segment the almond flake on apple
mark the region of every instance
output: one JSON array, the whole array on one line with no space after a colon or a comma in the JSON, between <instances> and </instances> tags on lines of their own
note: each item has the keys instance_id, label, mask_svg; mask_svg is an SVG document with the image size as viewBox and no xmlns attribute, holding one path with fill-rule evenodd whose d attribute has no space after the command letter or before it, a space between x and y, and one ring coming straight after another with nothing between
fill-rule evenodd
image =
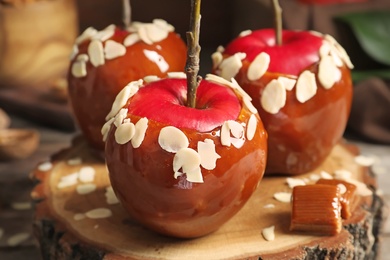
<instances>
[{"instance_id":1,"label":"almond flake on apple","mask_svg":"<svg viewBox=\"0 0 390 260\"><path fill-rule=\"evenodd\" d=\"M259 79L264 75L268 68L270 63L270 57L267 53L263 52L261 52L261 53L257 55L250 65L249 65L247 73L247 76L249 80L254 81Z\"/></svg>"},{"instance_id":2,"label":"almond flake on apple","mask_svg":"<svg viewBox=\"0 0 390 260\"><path fill-rule=\"evenodd\" d=\"M77 44L74 44L72 48L72 51L70 55L70 60L72 60L76 57L79 52L79 48Z\"/></svg>"},{"instance_id":3,"label":"almond flake on apple","mask_svg":"<svg viewBox=\"0 0 390 260\"><path fill-rule=\"evenodd\" d=\"M160 80L160 77L159 77L155 75L147 75L149 76L145 76L143 79L144 82L149 83L154 82Z\"/></svg>"},{"instance_id":4,"label":"almond flake on apple","mask_svg":"<svg viewBox=\"0 0 390 260\"><path fill-rule=\"evenodd\" d=\"M113 118L111 118L102 126L101 133L103 137L102 139L104 143L105 142L107 138L109 130L110 130L112 124L115 120L114 116Z\"/></svg>"},{"instance_id":5,"label":"almond flake on apple","mask_svg":"<svg viewBox=\"0 0 390 260\"><path fill-rule=\"evenodd\" d=\"M231 78L231 81L230 86L234 89L238 91L240 95L244 98L246 98L251 101L252 101L252 99L250 95L246 93L246 92L238 83L234 78Z\"/></svg>"},{"instance_id":6,"label":"almond flake on apple","mask_svg":"<svg viewBox=\"0 0 390 260\"><path fill-rule=\"evenodd\" d=\"M158 42L163 40L168 37L169 32L166 30L162 30L161 28L154 24L146 24L145 27L145 29L149 39L153 42Z\"/></svg>"},{"instance_id":7,"label":"almond flake on apple","mask_svg":"<svg viewBox=\"0 0 390 260\"><path fill-rule=\"evenodd\" d=\"M239 122L232 120L228 120L227 123L230 130L232 136L236 138L242 138L244 134L244 128Z\"/></svg>"},{"instance_id":8,"label":"almond flake on apple","mask_svg":"<svg viewBox=\"0 0 390 260\"><path fill-rule=\"evenodd\" d=\"M71 68L71 72L74 77L79 78L83 77L87 75L86 62L84 61L79 60L73 63Z\"/></svg>"},{"instance_id":9,"label":"almond flake on apple","mask_svg":"<svg viewBox=\"0 0 390 260\"><path fill-rule=\"evenodd\" d=\"M145 43L152 46L153 42L149 37L148 33L145 27L143 26L138 29L138 34L141 40Z\"/></svg>"},{"instance_id":10,"label":"almond flake on apple","mask_svg":"<svg viewBox=\"0 0 390 260\"><path fill-rule=\"evenodd\" d=\"M141 39L137 33L133 33L129 35L124 39L123 45L127 47L132 45L140 41Z\"/></svg>"},{"instance_id":11,"label":"almond flake on apple","mask_svg":"<svg viewBox=\"0 0 390 260\"><path fill-rule=\"evenodd\" d=\"M205 80L219 84L224 85L230 87L234 89L232 85L231 86L231 82L219 76L212 74L207 74L205 78Z\"/></svg>"},{"instance_id":12,"label":"almond flake on apple","mask_svg":"<svg viewBox=\"0 0 390 260\"><path fill-rule=\"evenodd\" d=\"M239 33L239 37L242 37L250 35L252 32L252 30L248 30L250 29L246 30L245 30Z\"/></svg>"},{"instance_id":13,"label":"almond flake on apple","mask_svg":"<svg viewBox=\"0 0 390 260\"><path fill-rule=\"evenodd\" d=\"M256 108L251 101L251 100L246 97L244 97L243 100L244 105L251 113L256 114L258 112Z\"/></svg>"},{"instance_id":14,"label":"almond flake on apple","mask_svg":"<svg viewBox=\"0 0 390 260\"><path fill-rule=\"evenodd\" d=\"M245 59L246 55L247 54L239 52L223 60L219 66L220 72L220 76L228 80L235 77L241 68L242 66L242 60Z\"/></svg>"},{"instance_id":15,"label":"almond flake on apple","mask_svg":"<svg viewBox=\"0 0 390 260\"><path fill-rule=\"evenodd\" d=\"M83 41L91 39L91 37L92 37L98 33L98 31L96 29L92 27L89 27L85 29L81 35L76 38L75 43L77 44L81 44Z\"/></svg>"},{"instance_id":16,"label":"almond flake on apple","mask_svg":"<svg viewBox=\"0 0 390 260\"><path fill-rule=\"evenodd\" d=\"M223 146L227 146L230 147L231 145L230 135L230 131L229 126L227 121L225 121L222 126L221 129L221 134L220 139L221 137L221 143Z\"/></svg>"},{"instance_id":17,"label":"almond flake on apple","mask_svg":"<svg viewBox=\"0 0 390 260\"><path fill-rule=\"evenodd\" d=\"M336 179L343 180L347 180L351 178L352 176L352 172L348 170L342 169L338 169L340 170L335 170L334 173L334 178Z\"/></svg>"},{"instance_id":18,"label":"almond flake on apple","mask_svg":"<svg viewBox=\"0 0 390 260\"><path fill-rule=\"evenodd\" d=\"M115 41L111 40L107 40L105 43L104 50L105 58L109 60L112 59L125 55L126 51L126 47L119 43Z\"/></svg>"},{"instance_id":19,"label":"almond flake on apple","mask_svg":"<svg viewBox=\"0 0 390 260\"><path fill-rule=\"evenodd\" d=\"M276 79L280 82L287 91L291 91L294 87L296 83L297 80L286 77L281 76Z\"/></svg>"},{"instance_id":20,"label":"almond flake on apple","mask_svg":"<svg viewBox=\"0 0 390 260\"><path fill-rule=\"evenodd\" d=\"M115 131L115 139L118 144L125 144L130 141L133 137L135 133L135 127L133 123L129 122L128 123L124 123L119 126Z\"/></svg>"},{"instance_id":21,"label":"almond flake on apple","mask_svg":"<svg viewBox=\"0 0 390 260\"><path fill-rule=\"evenodd\" d=\"M211 170L215 169L217 159L221 158L221 157L215 150L215 145L213 140L209 139L205 139L204 142L200 141L199 141L197 145L197 149L201 159L201 166L207 170Z\"/></svg>"},{"instance_id":22,"label":"almond flake on apple","mask_svg":"<svg viewBox=\"0 0 390 260\"><path fill-rule=\"evenodd\" d=\"M282 84L277 80L273 79L272 81L267 84L262 93L260 100L261 105L264 110L271 114L275 114L279 112L281 108L285 107L286 99L286 90Z\"/></svg>"},{"instance_id":23,"label":"almond flake on apple","mask_svg":"<svg viewBox=\"0 0 390 260\"><path fill-rule=\"evenodd\" d=\"M158 139L158 142L162 149L168 152L175 153L184 148L186 148L189 146L189 142L187 136L179 129L173 126L168 126L161 129Z\"/></svg>"},{"instance_id":24,"label":"almond flake on apple","mask_svg":"<svg viewBox=\"0 0 390 260\"><path fill-rule=\"evenodd\" d=\"M319 49L319 54L320 58L322 58L329 55L331 50L331 47L329 42L325 40L323 40L321 47Z\"/></svg>"},{"instance_id":25,"label":"almond flake on apple","mask_svg":"<svg viewBox=\"0 0 390 260\"><path fill-rule=\"evenodd\" d=\"M183 72L168 72L167 74L168 78L172 78L185 79L187 78L186 74Z\"/></svg>"},{"instance_id":26,"label":"almond flake on apple","mask_svg":"<svg viewBox=\"0 0 390 260\"><path fill-rule=\"evenodd\" d=\"M144 117L145 118L141 118L135 125L135 133L132 139L131 138L131 143L133 147L134 148L138 148L142 143L145 137L146 132L148 125L148 119Z\"/></svg>"},{"instance_id":27,"label":"almond flake on apple","mask_svg":"<svg viewBox=\"0 0 390 260\"><path fill-rule=\"evenodd\" d=\"M127 108L124 108L120 109L120 110L115 117L114 125L117 127L118 127L122 124L124 119L127 117L128 110Z\"/></svg>"},{"instance_id":28,"label":"almond flake on apple","mask_svg":"<svg viewBox=\"0 0 390 260\"><path fill-rule=\"evenodd\" d=\"M211 56L213 63L212 61L213 65L214 70L215 69L219 66L223 59L223 56L221 52L215 51L217 52L214 52Z\"/></svg>"},{"instance_id":29,"label":"almond flake on apple","mask_svg":"<svg viewBox=\"0 0 390 260\"><path fill-rule=\"evenodd\" d=\"M220 45L217 47L217 51L223 53L225 50L224 46Z\"/></svg>"},{"instance_id":30,"label":"almond flake on apple","mask_svg":"<svg viewBox=\"0 0 390 260\"><path fill-rule=\"evenodd\" d=\"M104 208L98 208L91 210L85 213L85 215L87 218L94 219L108 218L108 217L112 216L112 211L110 209Z\"/></svg>"},{"instance_id":31,"label":"almond flake on apple","mask_svg":"<svg viewBox=\"0 0 390 260\"><path fill-rule=\"evenodd\" d=\"M325 89L329 89L333 87L334 84L338 81L339 75L340 75L339 70L334 62L334 59L330 56L325 56L320 60L319 64L318 73L318 79L321 84Z\"/></svg>"},{"instance_id":32,"label":"almond flake on apple","mask_svg":"<svg viewBox=\"0 0 390 260\"><path fill-rule=\"evenodd\" d=\"M336 52L341 58L345 63L349 69L353 69L354 67L347 53L343 47L335 40L333 36L327 34L326 36L325 34L325 40L329 41L331 45L331 48L335 50Z\"/></svg>"},{"instance_id":33,"label":"almond flake on apple","mask_svg":"<svg viewBox=\"0 0 390 260\"><path fill-rule=\"evenodd\" d=\"M90 38L93 40L99 40L103 42L109 39L114 35L116 26L113 24L111 24L104 29L100 31L99 31Z\"/></svg>"},{"instance_id":34,"label":"almond flake on apple","mask_svg":"<svg viewBox=\"0 0 390 260\"><path fill-rule=\"evenodd\" d=\"M298 78L296 86L296 97L299 102L304 103L309 100L316 94L317 90L317 86L315 76L315 74L307 70L303 71Z\"/></svg>"},{"instance_id":35,"label":"almond flake on apple","mask_svg":"<svg viewBox=\"0 0 390 260\"><path fill-rule=\"evenodd\" d=\"M254 114L252 114L249 119L248 122L246 134L246 136L248 140L252 140L255 134L257 127L257 122L256 115Z\"/></svg>"},{"instance_id":36,"label":"almond flake on apple","mask_svg":"<svg viewBox=\"0 0 390 260\"><path fill-rule=\"evenodd\" d=\"M164 20L162 19L160 19L156 18L158 19L153 19L153 21L152 21L154 25L155 25L161 29L169 32L173 32L175 30L174 26L173 26Z\"/></svg>"},{"instance_id":37,"label":"almond flake on apple","mask_svg":"<svg viewBox=\"0 0 390 260\"><path fill-rule=\"evenodd\" d=\"M372 166L375 162L376 161L375 157L371 156L359 155L355 157L354 160L356 163L362 166L366 166L367 167Z\"/></svg>"},{"instance_id":38,"label":"almond flake on apple","mask_svg":"<svg viewBox=\"0 0 390 260\"><path fill-rule=\"evenodd\" d=\"M203 178L200 169L201 158L199 154L194 150L190 148L181 148L175 155L173 161L173 166L174 176L178 177L179 176L185 173L187 177L187 181L192 182L203 182ZM182 171L182 173L179 173L180 168Z\"/></svg>"}]
</instances>

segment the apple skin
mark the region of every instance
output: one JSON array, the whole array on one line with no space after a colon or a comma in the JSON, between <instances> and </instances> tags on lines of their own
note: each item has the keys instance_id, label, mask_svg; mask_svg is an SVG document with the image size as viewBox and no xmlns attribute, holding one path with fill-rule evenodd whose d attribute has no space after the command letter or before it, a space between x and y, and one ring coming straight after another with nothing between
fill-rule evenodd
<instances>
[{"instance_id":1,"label":"apple skin","mask_svg":"<svg viewBox=\"0 0 390 260\"><path fill-rule=\"evenodd\" d=\"M265 169L267 144L266 140L267 135L257 114L257 128L254 136L251 141L246 140L241 148L222 146L220 140L221 126L227 118L241 122L247 122L252 113L245 107L237 106L237 99L231 99L233 91L227 87L202 80L197 93L197 104L201 105L197 109L185 107L182 102L186 92L186 80L180 79L174 79L164 83L164 89L171 89L170 95L150 100L137 98L147 92L152 94L162 85L161 81L149 84L141 88L136 95L129 99L127 116L134 123L146 115L136 109L140 107L153 112L148 119L148 126L144 142L136 149L130 144L119 145L115 140L114 134L116 127L112 125L106 141L106 160L112 187L123 206L135 220L152 230L165 235L183 238L191 238L203 236L216 230L238 212L254 192L263 176ZM222 157L216 161L216 168L209 170L202 168L204 183L196 183L186 182L182 177L174 178L172 165L174 154L166 151L161 148L157 140L161 129L169 124L181 129L190 141L189 148L196 149L198 141L203 141L207 138L214 141L216 152ZM225 110L211 106L215 99L217 94L224 98L229 97L230 101L225 101ZM197 123L190 123L190 127L184 128L181 121L177 120L178 124L170 122L185 116L189 120ZM212 110L216 115L211 124L202 120L208 117L207 110ZM151 110L165 102L169 104L166 111ZM169 114L171 118L167 119L162 119L158 116L165 113ZM203 126L204 121L207 126Z\"/></svg>"},{"instance_id":2,"label":"apple skin","mask_svg":"<svg viewBox=\"0 0 390 260\"><path fill-rule=\"evenodd\" d=\"M287 92L285 105L277 114L272 114L264 110L260 101L262 93L269 82L281 76L296 79L301 72L305 70L318 74L319 62L320 58L318 52L322 39L307 32L298 32L295 38L292 31L283 31L283 37L287 35L286 47L293 46L292 51L287 51L283 48L275 46L274 34L271 29L257 30L250 35L235 39L227 46L223 55L225 59L235 52L250 52L242 62L242 66L235 78L240 85L252 98L252 103L257 109L268 134L268 157L266 174L299 174L306 173L315 169L327 158L333 148L341 139L345 130L351 107L353 87L350 70L345 64L339 68L342 76L330 89L324 89L316 76L317 92L311 99L303 103L299 102L296 97L296 87ZM259 80L249 80L247 76L248 68L254 57L261 52L271 50L270 67ZM292 44L289 40L304 38L309 35L308 39ZM313 37L317 38L310 46L305 46ZM268 42L272 46L264 48L264 42ZM282 72L278 72L277 66L281 66ZM244 42L242 49L239 44ZM276 55L277 59L273 58L272 54Z\"/></svg>"},{"instance_id":3,"label":"apple skin","mask_svg":"<svg viewBox=\"0 0 390 260\"><path fill-rule=\"evenodd\" d=\"M109 60L106 60L104 65L95 67L89 62L87 62L87 76L79 78L75 77L69 71L68 76L69 88L69 97L74 116L84 136L93 149L104 151L104 143L102 140L100 131L102 126L114 100L119 91L128 83L148 75L155 75L161 77L166 76L168 72L184 70L186 60L186 45L179 35L171 31L164 40L150 45L140 41L130 46L126 47L126 51L125 55ZM114 34L110 39L122 44L124 40L131 33L127 31L117 27ZM90 40L86 40L79 45L79 54L85 53L86 55ZM167 66L163 72L158 65L159 62L164 62ZM154 60L147 57L146 53L158 57L158 60ZM70 68L76 59L71 60Z\"/></svg>"}]
</instances>

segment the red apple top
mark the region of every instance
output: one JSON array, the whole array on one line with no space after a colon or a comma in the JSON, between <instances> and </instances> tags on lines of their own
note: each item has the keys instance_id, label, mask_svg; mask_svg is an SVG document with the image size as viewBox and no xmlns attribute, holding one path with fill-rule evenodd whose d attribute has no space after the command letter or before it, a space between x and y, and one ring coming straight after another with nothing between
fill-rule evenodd
<instances>
[{"instance_id":1,"label":"red apple top","mask_svg":"<svg viewBox=\"0 0 390 260\"><path fill-rule=\"evenodd\" d=\"M147 75L166 76L167 72L183 70L186 62L186 46L183 40L174 32L174 28L162 19L156 19L151 23L132 22L128 28L124 29L111 25L100 31L93 28L88 28L77 38L73 54L68 78L69 82L69 96L76 119L85 137L94 148L104 150L104 144L101 140L100 130L105 121L105 117L110 110L113 101L124 85L131 81L141 78Z\"/></svg>"}]
</instances>

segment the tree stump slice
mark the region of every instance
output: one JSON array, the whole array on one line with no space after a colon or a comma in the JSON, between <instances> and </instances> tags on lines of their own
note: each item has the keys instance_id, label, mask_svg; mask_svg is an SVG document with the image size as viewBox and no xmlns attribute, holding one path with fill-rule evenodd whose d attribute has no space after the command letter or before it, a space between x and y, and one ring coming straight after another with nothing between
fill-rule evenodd
<instances>
[{"instance_id":1,"label":"tree stump slice","mask_svg":"<svg viewBox=\"0 0 390 260\"><path fill-rule=\"evenodd\" d=\"M344 169L350 171L355 179L365 183L373 192L368 196L361 196L360 201L351 218L343 221L343 230L336 236L320 236L307 233L289 231L291 204L277 201L272 196L277 192L292 192L286 183L286 176L264 177L257 190L241 211L217 231L201 238L184 240L159 235L141 226L131 219L119 203L109 204L105 195L110 184L106 166L88 147L82 137L74 140L72 146L54 155L49 164L39 166L32 172L32 178L38 182L31 194L36 203L34 221L34 233L40 244L43 259L106 259L110 260L129 259L326 259L373 259L378 249L378 237L385 210L383 200L377 195L375 178L367 167L361 166L355 162L355 157L358 153L357 147L345 144L338 144L324 163L315 171L302 175L291 177L298 178L308 178L323 171L332 173L336 170ZM81 181L80 176L75 183L71 178L84 167L93 167L95 174L93 179ZM275 225L275 241L266 241L261 234L263 228ZM90 218L86 212L101 208L113 215L102 218ZM79 194L77 190L81 184L96 185L96 189L88 194ZM263 208L268 204L274 204L275 208ZM75 158L81 158L81 164L76 163Z\"/></svg>"}]
</instances>

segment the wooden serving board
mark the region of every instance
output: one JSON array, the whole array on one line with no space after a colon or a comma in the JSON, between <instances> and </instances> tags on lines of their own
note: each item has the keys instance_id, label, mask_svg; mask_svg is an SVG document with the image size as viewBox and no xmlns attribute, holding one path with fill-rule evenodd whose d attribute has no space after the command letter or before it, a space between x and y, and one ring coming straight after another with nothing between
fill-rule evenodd
<instances>
[{"instance_id":1,"label":"wooden serving board","mask_svg":"<svg viewBox=\"0 0 390 260\"><path fill-rule=\"evenodd\" d=\"M249 259L314 259L311 257L341 259L373 257L377 249L378 234L382 218L383 201L375 193L375 180L366 168L355 163L356 149L345 144L337 145L322 166L310 173L293 177L309 179L324 170L331 174L336 170L344 169L352 172L353 178L367 184L374 192L368 196L362 196L359 205L354 212L352 217L343 223L344 229L337 236L321 236L289 231L291 204L276 201L272 196L277 192L292 192L286 183L286 176L272 177L265 177L255 193L239 213L216 232L201 238L184 240L162 236L146 229L131 220L120 204L108 204L105 194L110 184L105 164L93 156L84 141L78 138L70 148L62 151L51 158L51 167L38 167L31 175L39 182L31 194L36 203L34 222L34 232L39 241L44 259ZM75 184L60 188L59 183L65 181L64 177L80 171L84 167L92 167L95 171L94 179L86 182L96 185L96 189L90 193L82 195L77 192L77 187L83 183L79 180ZM111 216L97 219L85 217L85 213L98 208L102 208L111 212ZM266 241L261 234L262 229L273 225L275 226L275 241ZM68 165L75 158L81 158L82 163L74 165ZM263 208L268 204L274 204L275 208Z\"/></svg>"}]
</instances>

